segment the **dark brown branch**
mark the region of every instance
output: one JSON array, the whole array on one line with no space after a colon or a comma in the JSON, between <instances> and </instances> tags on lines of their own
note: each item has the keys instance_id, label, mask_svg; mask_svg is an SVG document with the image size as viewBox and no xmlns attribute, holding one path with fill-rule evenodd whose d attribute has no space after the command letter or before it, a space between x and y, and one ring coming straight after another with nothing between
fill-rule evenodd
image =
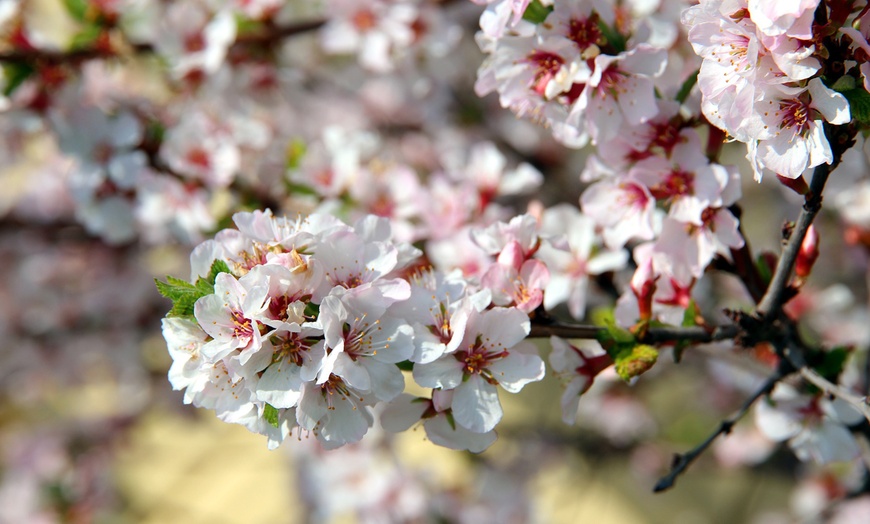
<instances>
[{"instance_id":1,"label":"dark brown branch","mask_svg":"<svg viewBox=\"0 0 870 524\"><path fill-rule=\"evenodd\" d=\"M639 337L639 342L648 344L685 341L704 343L735 338L739 332L739 327L735 325L728 325L715 328L711 331L701 327L650 327L643 336ZM531 328L530 337L541 338L555 335L563 338L584 339L596 339L607 329L603 327L592 325L551 323L553 324L533 324Z\"/></svg>"},{"instance_id":2,"label":"dark brown branch","mask_svg":"<svg viewBox=\"0 0 870 524\"><path fill-rule=\"evenodd\" d=\"M656 493L664 491L672 487L679 476L721 435L730 433L734 426L760 398L770 393L778 382L795 370L790 365L784 364L774 373L768 377L762 385L753 395L746 399L737 412L729 418L722 420L718 428L702 442L691 450L683 454L675 454L670 472L658 480L653 490Z\"/></svg>"},{"instance_id":3,"label":"dark brown branch","mask_svg":"<svg viewBox=\"0 0 870 524\"><path fill-rule=\"evenodd\" d=\"M86 47L73 50L63 51L32 49L21 49L0 53L0 63L17 64L74 64L93 59L119 57L124 56L128 50L136 54L143 54L156 52L154 46L148 43L131 44L128 48ZM325 24L326 20L313 20L282 26L269 26L264 31L241 35L236 40L231 47L231 52L250 46L259 46L270 45L286 38L316 30Z\"/></svg>"},{"instance_id":4,"label":"dark brown branch","mask_svg":"<svg viewBox=\"0 0 870 524\"><path fill-rule=\"evenodd\" d=\"M232 47L234 48L252 45L268 45L287 38L316 30L325 25L326 20L313 20L284 26L269 26L267 30L239 36L236 40Z\"/></svg>"},{"instance_id":5,"label":"dark brown branch","mask_svg":"<svg viewBox=\"0 0 870 524\"><path fill-rule=\"evenodd\" d=\"M804 205L780 257L767 290L756 308L757 315L761 317L775 317L779 315L782 305L786 302L787 286L792 276L799 251L809 228L821 208L823 190L829 175L834 166L823 164L815 168L810 186L810 190L806 195Z\"/></svg>"}]
</instances>

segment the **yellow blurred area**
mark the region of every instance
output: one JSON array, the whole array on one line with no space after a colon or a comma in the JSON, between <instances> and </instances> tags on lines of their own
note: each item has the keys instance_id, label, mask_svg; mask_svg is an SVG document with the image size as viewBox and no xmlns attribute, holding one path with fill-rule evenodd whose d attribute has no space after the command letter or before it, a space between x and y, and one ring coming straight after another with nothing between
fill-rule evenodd
<instances>
[{"instance_id":1,"label":"yellow blurred area","mask_svg":"<svg viewBox=\"0 0 870 524\"><path fill-rule=\"evenodd\" d=\"M119 486L127 501L129 512L125 520L150 524L175 523L205 524L234 523L305 523L291 460L284 449L268 451L264 437L250 433L240 426L222 423L205 410L194 417L184 417L173 412L154 410L137 422L127 446L117 459L117 473ZM576 456L568 456L555 467L541 468L529 481L528 489L538 522L561 523L594 522L598 524L631 524L648 522L618 490L598 480L590 480L589 466ZM474 476L473 465L466 454L435 446L426 440L421 428L397 436L395 448L400 460L409 468L425 471L429 479L446 489L473 488L467 485ZM495 461L516 452L511 442L501 440L482 455ZM345 514L334 517L333 523L356 523L352 515ZM284 447L297 444L293 438ZM515 411L508 406L509 419Z\"/></svg>"},{"instance_id":2,"label":"yellow blurred area","mask_svg":"<svg viewBox=\"0 0 870 524\"><path fill-rule=\"evenodd\" d=\"M142 418L133 432L129 447L118 457L118 477L120 488L128 499L130 520L143 523L162 524L175 522L193 524L247 523L256 524L301 522L298 501L293 499L293 477L287 467L284 453L268 451L264 437L252 434L240 426L222 423L205 411L201 417L186 419L174 413L155 411Z\"/></svg>"}]
</instances>

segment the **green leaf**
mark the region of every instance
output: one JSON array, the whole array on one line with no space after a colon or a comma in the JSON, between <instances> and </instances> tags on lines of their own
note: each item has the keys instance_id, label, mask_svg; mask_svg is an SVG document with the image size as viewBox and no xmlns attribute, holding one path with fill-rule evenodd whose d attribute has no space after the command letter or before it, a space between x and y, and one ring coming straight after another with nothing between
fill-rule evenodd
<instances>
[{"instance_id":1,"label":"green leaf","mask_svg":"<svg viewBox=\"0 0 870 524\"><path fill-rule=\"evenodd\" d=\"M455 420L453 416L452 410L449 410L445 412L445 416L448 422L448 423L455 432L456 429L456 424Z\"/></svg>"},{"instance_id":2,"label":"green leaf","mask_svg":"<svg viewBox=\"0 0 870 524\"><path fill-rule=\"evenodd\" d=\"M870 94L862 88L845 90L842 93L849 102L852 120L864 125L870 125Z\"/></svg>"},{"instance_id":3,"label":"green leaf","mask_svg":"<svg viewBox=\"0 0 870 524\"><path fill-rule=\"evenodd\" d=\"M167 275L167 281L163 282L155 279L155 283L160 294L172 301L173 305L167 316L172 317L192 317L193 315L195 302L200 298L208 294L193 284Z\"/></svg>"},{"instance_id":4,"label":"green leaf","mask_svg":"<svg viewBox=\"0 0 870 524\"><path fill-rule=\"evenodd\" d=\"M842 372L850 354L850 349L847 347L836 347L824 353L821 364L815 366L815 370L825 378L831 381L836 381Z\"/></svg>"},{"instance_id":5,"label":"green leaf","mask_svg":"<svg viewBox=\"0 0 870 524\"><path fill-rule=\"evenodd\" d=\"M412 371L414 364L410 361L408 360L396 363L396 365L400 370L405 371Z\"/></svg>"},{"instance_id":6,"label":"green leaf","mask_svg":"<svg viewBox=\"0 0 870 524\"><path fill-rule=\"evenodd\" d=\"M689 76L683 83L680 88L676 96L676 101L682 104L686 100L692 89L696 85L698 77L699 70L697 70Z\"/></svg>"},{"instance_id":7,"label":"green leaf","mask_svg":"<svg viewBox=\"0 0 870 524\"><path fill-rule=\"evenodd\" d=\"M643 344L637 344L629 348L623 348L614 358L615 368L617 373L623 380L628 381L633 378L642 374L652 368L656 362L658 357L658 350L649 345Z\"/></svg>"},{"instance_id":8,"label":"green leaf","mask_svg":"<svg viewBox=\"0 0 870 524\"><path fill-rule=\"evenodd\" d=\"M314 318L316 319L319 315L319 305L310 302L306 304L303 314L307 318Z\"/></svg>"},{"instance_id":9,"label":"green leaf","mask_svg":"<svg viewBox=\"0 0 870 524\"><path fill-rule=\"evenodd\" d=\"M87 25L80 31L74 35L70 43L71 49L75 49L90 48L95 41L99 38L103 30L103 29L100 25L91 24Z\"/></svg>"},{"instance_id":10,"label":"green leaf","mask_svg":"<svg viewBox=\"0 0 870 524\"><path fill-rule=\"evenodd\" d=\"M697 307L694 300L690 300L689 306L686 308L681 325L683 327L692 327L696 325ZM690 344L690 342L686 340L680 340L675 343L673 353L674 363L680 363L684 351Z\"/></svg>"},{"instance_id":11,"label":"green leaf","mask_svg":"<svg viewBox=\"0 0 870 524\"><path fill-rule=\"evenodd\" d=\"M531 0L523 14L523 19L534 24L539 24L545 21L548 15L552 12L553 8L552 6L545 6L538 0Z\"/></svg>"},{"instance_id":12,"label":"green leaf","mask_svg":"<svg viewBox=\"0 0 870 524\"><path fill-rule=\"evenodd\" d=\"M3 95L7 97L13 94L16 89L36 71L31 65L23 63L7 63L3 65L3 78L5 81L5 86L3 86Z\"/></svg>"},{"instance_id":13,"label":"green leaf","mask_svg":"<svg viewBox=\"0 0 870 524\"><path fill-rule=\"evenodd\" d=\"M304 141L300 139L292 139L288 144L286 150L286 165L287 169L294 170L299 168L302 159L307 151L307 147Z\"/></svg>"},{"instance_id":14,"label":"green leaf","mask_svg":"<svg viewBox=\"0 0 870 524\"><path fill-rule=\"evenodd\" d=\"M606 328L598 333L597 339L608 352L612 351L608 347L614 348L627 345L630 346L635 344L636 340L633 334L629 331L618 326L614 323L611 323L602 327Z\"/></svg>"},{"instance_id":15,"label":"green leaf","mask_svg":"<svg viewBox=\"0 0 870 524\"><path fill-rule=\"evenodd\" d=\"M620 53L626 50L626 37L605 23L601 20L599 20L598 25L599 29L604 36L608 43L616 52L616 54Z\"/></svg>"},{"instance_id":16,"label":"green leaf","mask_svg":"<svg viewBox=\"0 0 870 524\"><path fill-rule=\"evenodd\" d=\"M155 283L159 293L172 301L173 305L167 316L172 317L194 317L194 303L200 298L214 293L214 284L217 274L225 272L230 273L229 268L223 260L215 260L212 264L209 274L206 278L199 277L195 284L167 275L166 283L155 279Z\"/></svg>"},{"instance_id":17,"label":"green leaf","mask_svg":"<svg viewBox=\"0 0 870 524\"><path fill-rule=\"evenodd\" d=\"M267 423L276 428L279 427L279 410L266 402L264 410L263 418Z\"/></svg>"},{"instance_id":18,"label":"green leaf","mask_svg":"<svg viewBox=\"0 0 870 524\"><path fill-rule=\"evenodd\" d=\"M89 0L63 0L64 5L68 13L75 19L80 22L86 21L89 5Z\"/></svg>"},{"instance_id":19,"label":"green leaf","mask_svg":"<svg viewBox=\"0 0 870 524\"><path fill-rule=\"evenodd\" d=\"M769 284L772 278L773 273L774 269L769 263L768 258L763 253L758 255L756 259L756 266L760 277L765 284Z\"/></svg>"},{"instance_id":20,"label":"green leaf","mask_svg":"<svg viewBox=\"0 0 870 524\"><path fill-rule=\"evenodd\" d=\"M232 273L229 267L225 261L219 259L215 259L210 267L210 271L207 277L207 281L213 286L217 276L220 273Z\"/></svg>"},{"instance_id":21,"label":"green leaf","mask_svg":"<svg viewBox=\"0 0 870 524\"><path fill-rule=\"evenodd\" d=\"M845 75L841 77L830 87L834 90L838 92L842 92L854 89L857 87L857 80L853 77L849 75Z\"/></svg>"}]
</instances>

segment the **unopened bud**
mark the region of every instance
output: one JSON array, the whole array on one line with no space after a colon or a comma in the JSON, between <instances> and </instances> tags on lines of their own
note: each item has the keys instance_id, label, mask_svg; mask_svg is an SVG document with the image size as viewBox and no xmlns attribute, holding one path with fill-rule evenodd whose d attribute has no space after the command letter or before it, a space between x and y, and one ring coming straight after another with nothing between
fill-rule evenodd
<instances>
[{"instance_id":1,"label":"unopened bud","mask_svg":"<svg viewBox=\"0 0 870 524\"><path fill-rule=\"evenodd\" d=\"M656 287L655 282L657 278L654 273L651 256L640 264L631 279L630 286L638 301L639 313L640 320L645 321L650 320L652 316L652 302Z\"/></svg>"},{"instance_id":2,"label":"unopened bud","mask_svg":"<svg viewBox=\"0 0 870 524\"><path fill-rule=\"evenodd\" d=\"M807 231L807 233L802 243L796 260L795 273L797 277L804 278L809 275L814 264L819 255L819 245L820 239L815 227L811 225Z\"/></svg>"},{"instance_id":3,"label":"unopened bud","mask_svg":"<svg viewBox=\"0 0 870 524\"><path fill-rule=\"evenodd\" d=\"M777 174L776 176L780 183L796 192L797 194L801 195L805 195L809 192L809 188L806 182L802 176L797 176L799 177L793 179Z\"/></svg>"}]
</instances>

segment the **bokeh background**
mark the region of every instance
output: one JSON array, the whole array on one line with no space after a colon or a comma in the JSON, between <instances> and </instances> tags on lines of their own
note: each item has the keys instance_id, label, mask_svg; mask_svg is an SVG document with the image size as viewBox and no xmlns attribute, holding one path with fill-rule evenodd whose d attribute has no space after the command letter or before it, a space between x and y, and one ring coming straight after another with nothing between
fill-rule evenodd
<instances>
[{"instance_id":1,"label":"bokeh background","mask_svg":"<svg viewBox=\"0 0 870 524\"><path fill-rule=\"evenodd\" d=\"M314 144L328 126L375 130L382 138L379 160L404 155L426 165L443 145L492 140L513 166L528 161L544 174L545 183L535 194L503 199L502 204L523 213L529 201L575 203L583 187L578 178L588 151L571 151L553 141L547 131L498 107L497 98L476 98L472 83L483 56L473 41L481 7L466 1L423 2L441 26L429 36L451 42L448 53L431 46L412 63L374 74L350 56L334 56L322 50L317 29L238 51L203 79L170 72L172 59L136 48L184 25L181 9L169 2L65 2L61 0L1 0L0 53L5 57L22 49L22 33L38 49L61 54L77 49L75 39L115 9L163 15L106 26L106 38L132 38L123 54L67 60L33 59L34 73L12 92L6 65L6 107L0 119L0 523L301 523L404 522L660 524L778 523L809 521L842 494L841 479L856 475L853 463L826 469L798 462L787 448L760 437L749 416L690 468L671 491L654 496L651 486L668 470L672 455L695 446L737 408L767 370L750 350L737 350L727 343L688 349L678 365L666 349L658 367L629 386L610 374L601 377L582 401L576 427L562 424L559 410L560 384L552 377L526 387L521 395L502 395L506 413L496 445L479 455L442 449L427 441L421 428L394 436L373 428L362 444L327 453L303 436L269 452L264 437L216 420L213 413L185 406L165 377L171 361L160 332L160 320L171 305L155 291L154 278L188 275L191 246L228 224L232 211L273 206L293 215L317 204L286 183L295 143ZM230 186L208 186L203 202L212 220L199 229L172 217L128 237L111 238L111 226L87 223L72 188L81 160L69 149L70 134L91 132L69 116L77 109L95 107L111 114L130 107L142 122L176 126L199 110L214 118L247 118L248 130L267 129L263 145L240 145L238 174ZM824 249L808 287L805 311L811 329L834 330L859 342L868 340L866 250L845 235L838 217L828 214L820 219ZM755 251L778 250L783 222L797 213L798 202L772 180L759 185L746 176L743 225ZM752 306L731 277L714 274L696 291L701 301L720 305L704 313L721 322L721 308ZM273 14L276 25L323 19L324 2L280 2ZM259 74L269 85L257 93L229 84ZM213 11L218 2L186 0L177 3ZM742 148L732 144L725 157L742 166ZM601 291L590 299L595 307L606 307L613 299ZM866 345L855 353L855 370L864 365ZM46 78L55 68L63 78L54 85ZM138 41L134 29L154 29ZM101 42L92 34L83 47Z\"/></svg>"}]
</instances>

